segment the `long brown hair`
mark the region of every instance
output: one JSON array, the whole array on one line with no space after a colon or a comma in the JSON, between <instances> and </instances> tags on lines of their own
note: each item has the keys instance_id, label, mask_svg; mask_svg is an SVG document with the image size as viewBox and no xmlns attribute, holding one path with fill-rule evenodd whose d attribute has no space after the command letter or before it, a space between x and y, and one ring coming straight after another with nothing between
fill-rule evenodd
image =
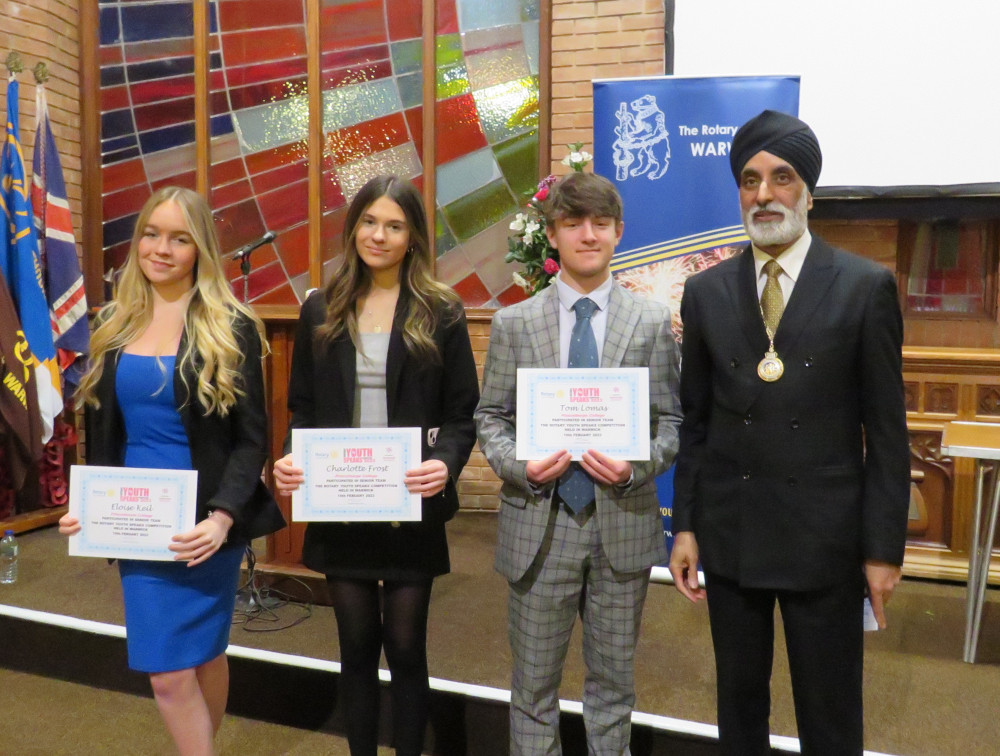
<instances>
[{"instance_id":1,"label":"long brown hair","mask_svg":"<svg viewBox=\"0 0 1000 756\"><path fill-rule=\"evenodd\" d=\"M139 265L138 254L139 242L155 209L164 202L173 201L178 205L197 252L194 273L193 292L185 315L186 349L178 355L181 377L190 397L192 389L186 382L198 356L201 365L193 392L208 415L217 411L224 417L244 390L238 383L239 365L246 359L258 359L261 355L244 355L234 333L233 322L240 312L254 323L265 349L266 343L263 324L253 311L236 298L225 275L211 210L203 197L192 190L168 185L158 190L147 200L137 219L128 254L115 288L113 299L103 307L97 317L98 325L91 336L89 369L82 379L76 394L77 401L99 407L96 386L103 371L108 353L125 347L139 337L150 324L153 314L152 286Z\"/></svg>"},{"instance_id":2,"label":"long brown hair","mask_svg":"<svg viewBox=\"0 0 1000 756\"><path fill-rule=\"evenodd\" d=\"M368 181L355 196L348 209L343 232L343 254L341 263L324 290L327 306L326 321L316 332L323 340L332 340L346 332L357 349L361 352L356 309L356 302L370 291L373 279L371 272L358 253L356 243L357 230L364 214L376 200L385 197L396 203L403 211L409 234L409 244L400 267L401 300L405 297L407 307L402 333L408 352L424 359L440 363L440 354L434 336L440 314L440 304L445 304L447 311L457 316L461 309L461 301L452 289L433 278L433 260L428 237L428 225L421 195L411 182L394 175L379 175Z\"/></svg>"}]
</instances>

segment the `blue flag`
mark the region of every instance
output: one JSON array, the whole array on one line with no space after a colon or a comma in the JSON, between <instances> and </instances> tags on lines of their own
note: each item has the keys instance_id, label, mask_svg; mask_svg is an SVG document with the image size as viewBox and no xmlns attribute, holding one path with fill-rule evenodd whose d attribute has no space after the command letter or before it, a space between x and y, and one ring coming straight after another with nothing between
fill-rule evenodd
<instances>
[{"instance_id":1,"label":"blue flag","mask_svg":"<svg viewBox=\"0 0 1000 756\"><path fill-rule=\"evenodd\" d=\"M86 356L89 351L89 332L84 284L76 251L76 243L59 154L51 128L44 85L36 85L36 134L32 164L31 200L40 256L45 277L45 286L52 327L53 339L64 381L69 386L78 386L86 365Z\"/></svg>"},{"instance_id":2,"label":"blue flag","mask_svg":"<svg viewBox=\"0 0 1000 756\"><path fill-rule=\"evenodd\" d=\"M9 288L34 360L37 393L43 428L42 441L46 442L51 438L55 419L63 408L59 372L52 336L51 320L44 290L43 275L32 218L29 190L19 138L18 105L19 82L12 76L8 83L6 134L0 154L0 208L4 227L0 237L0 267Z\"/></svg>"}]
</instances>

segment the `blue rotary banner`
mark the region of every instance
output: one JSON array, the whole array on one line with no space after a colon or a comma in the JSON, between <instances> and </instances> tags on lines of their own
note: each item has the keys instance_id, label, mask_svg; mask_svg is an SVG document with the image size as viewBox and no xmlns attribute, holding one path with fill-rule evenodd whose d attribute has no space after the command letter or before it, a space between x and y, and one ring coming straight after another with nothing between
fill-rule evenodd
<instances>
[{"instance_id":1,"label":"blue rotary banner","mask_svg":"<svg viewBox=\"0 0 1000 756\"><path fill-rule=\"evenodd\" d=\"M795 76L667 77L598 80L593 83L594 117L594 170L614 182L624 201L624 233L611 266L620 284L670 305L675 333L682 339L679 308L684 281L689 276L736 253L748 242L741 220L736 186L730 169L729 150L733 134L745 122L766 108L798 115L799 79ZM672 470L656 481L668 550L672 543L671 518Z\"/></svg>"}]
</instances>

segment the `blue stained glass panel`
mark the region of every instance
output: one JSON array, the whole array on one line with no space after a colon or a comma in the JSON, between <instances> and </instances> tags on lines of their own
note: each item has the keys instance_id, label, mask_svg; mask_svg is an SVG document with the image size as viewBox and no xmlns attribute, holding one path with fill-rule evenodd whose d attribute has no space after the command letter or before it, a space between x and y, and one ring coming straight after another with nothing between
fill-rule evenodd
<instances>
[{"instance_id":1,"label":"blue stained glass panel","mask_svg":"<svg viewBox=\"0 0 1000 756\"><path fill-rule=\"evenodd\" d=\"M123 84L125 81L124 68L120 65L102 68L100 72L100 83L102 87L108 87Z\"/></svg>"},{"instance_id":2,"label":"blue stained glass panel","mask_svg":"<svg viewBox=\"0 0 1000 756\"><path fill-rule=\"evenodd\" d=\"M193 123L186 123L143 133L139 135L140 142L143 152L147 154L194 142L195 138L195 127Z\"/></svg>"},{"instance_id":3,"label":"blue stained glass panel","mask_svg":"<svg viewBox=\"0 0 1000 756\"><path fill-rule=\"evenodd\" d=\"M124 109L101 114L101 133L103 139L110 139L134 133L135 129L132 116L132 111L127 109Z\"/></svg>"},{"instance_id":4,"label":"blue stained glass panel","mask_svg":"<svg viewBox=\"0 0 1000 756\"><path fill-rule=\"evenodd\" d=\"M104 223L104 244L106 248L122 242L128 241L131 237L136 222L138 218L138 213L120 218Z\"/></svg>"},{"instance_id":5,"label":"blue stained glass panel","mask_svg":"<svg viewBox=\"0 0 1000 756\"><path fill-rule=\"evenodd\" d=\"M121 151L108 153L103 154L101 159L102 165L106 165L119 162L137 157L140 155L138 146Z\"/></svg>"},{"instance_id":6,"label":"blue stained glass panel","mask_svg":"<svg viewBox=\"0 0 1000 756\"><path fill-rule=\"evenodd\" d=\"M119 13L117 8L102 8L99 12L99 36L101 45L109 45L121 42L121 33L119 17Z\"/></svg>"},{"instance_id":7,"label":"blue stained glass panel","mask_svg":"<svg viewBox=\"0 0 1000 756\"><path fill-rule=\"evenodd\" d=\"M212 117L210 121L210 126L211 136L215 137L234 132L231 114L228 113Z\"/></svg>"},{"instance_id":8,"label":"blue stained glass panel","mask_svg":"<svg viewBox=\"0 0 1000 756\"><path fill-rule=\"evenodd\" d=\"M122 136L114 138L108 138L102 139L102 153L109 153L135 146L137 145L136 135L132 134L127 136Z\"/></svg>"},{"instance_id":9,"label":"blue stained glass panel","mask_svg":"<svg viewBox=\"0 0 1000 756\"><path fill-rule=\"evenodd\" d=\"M125 42L131 42L193 36L193 4L189 2L146 4L139 6L126 6L121 9L123 34Z\"/></svg>"}]
</instances>

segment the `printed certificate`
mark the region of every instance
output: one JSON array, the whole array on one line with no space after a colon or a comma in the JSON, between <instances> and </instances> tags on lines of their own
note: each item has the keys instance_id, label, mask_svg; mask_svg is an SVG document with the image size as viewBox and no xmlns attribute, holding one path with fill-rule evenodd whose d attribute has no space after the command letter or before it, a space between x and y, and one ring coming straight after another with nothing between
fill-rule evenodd
<instances>
[{"instance_id":1,"label":"printed certificate","mask_svg":"<svg viewBox=\"0 0 1000 756\"><path fill-rule=\"evenodd\" d=\"M168 549L174 535L190 530L195 526L197 503L197 472L193 470L180 470L72 465L70 478L69 514L77 518L82 526L80 532L69 537L69 555L146 560L173 561L176 555Z\"/></svg>"},{"instance_id":2,"label":"printed certificate","mask_svg":"<svg viewBox=\"0 0 1000 756\"><path fill-rule=\"evenodd\" d=\"M576 461L589 449L598 450L615 459L635 461L648 460L650 455L649 385L648 368L521 369L517 369L517 405L516 456L518 460L537 460L566 448Z\"/></svg>"},{"instance_id":3,"label":"printed certificate","mask_svg":"<svg viewBox=\"0 0 1000 756\"><path fill-rule=\"evenodd\" d=\"M305 483L292 493L292 521L420 521L422 511L420 494L410 494L404 483L405 471L421 466L421 428L345 428L341 429L294 429L292 435L292 456L296 465L305 471Z\"/></svg>"}]
</instances>

